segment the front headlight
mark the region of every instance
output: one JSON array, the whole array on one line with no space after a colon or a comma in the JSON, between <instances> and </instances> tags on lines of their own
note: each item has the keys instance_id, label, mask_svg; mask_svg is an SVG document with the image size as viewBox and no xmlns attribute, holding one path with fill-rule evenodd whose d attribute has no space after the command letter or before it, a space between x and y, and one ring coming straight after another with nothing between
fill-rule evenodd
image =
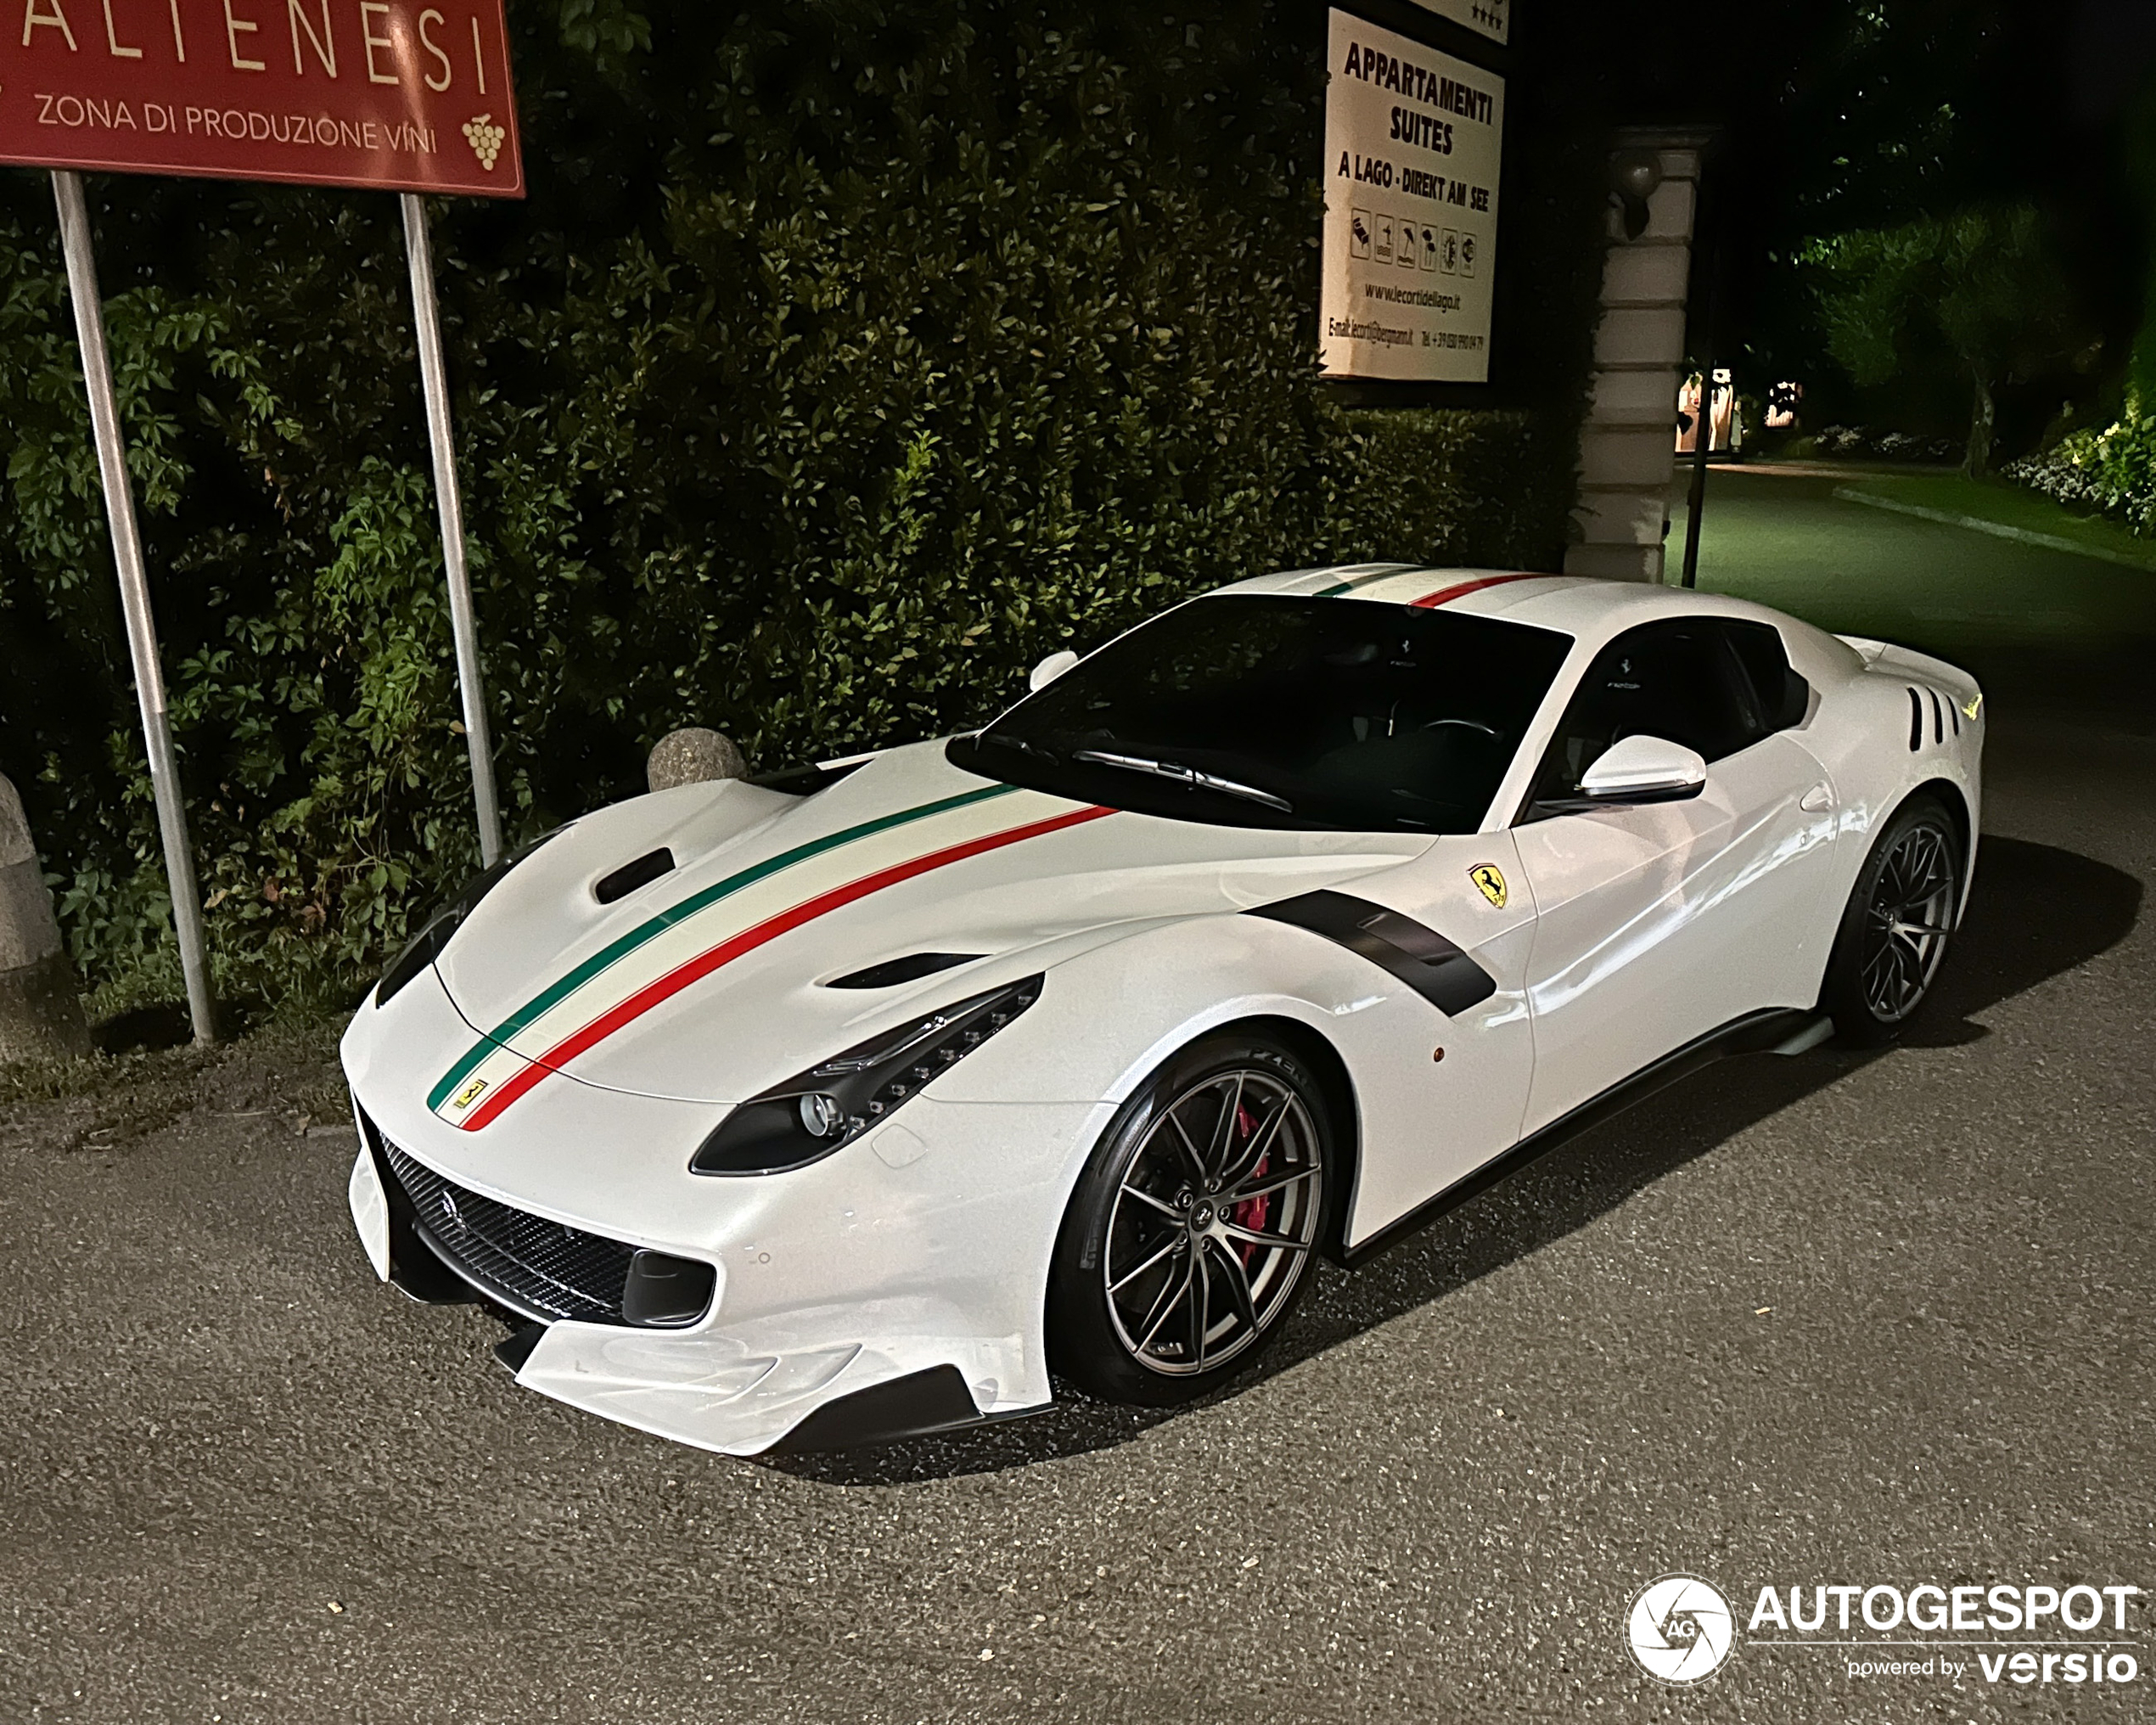
<instances>
[{"instance_id":1,"label":"front headlight","mask_svg":"<svg viewBox=\"0 0 2156 1725\"><path fill-rule=\"evenodd\" d=\"M786 1172L823 1159L871 1129L933 1079L1009 1023L1039 998L1044 977L1037 975L925 1015L846 1051L743 1103L733 1110L696 1151L690 1171L706 1175L753 1175Z\"/></svg>"},{"instance_id":2,"label":"front headlight","mask_svg":"<svg viewBox=\"0 0 2156 1725\"><path fill-rule=\"evenodd\" d=\"M379 1009L435 961L460 924L514 867L566 828L560 826L529 842L469 879L452 902L436 912L385 971L376 987L373 1003Z\"/></svg>"}]
</instances>

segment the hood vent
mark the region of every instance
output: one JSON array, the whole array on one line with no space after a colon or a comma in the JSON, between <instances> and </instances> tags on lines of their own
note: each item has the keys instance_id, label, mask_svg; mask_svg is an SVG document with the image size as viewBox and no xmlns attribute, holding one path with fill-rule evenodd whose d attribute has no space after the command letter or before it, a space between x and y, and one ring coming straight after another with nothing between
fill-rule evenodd
<instances>
[{"instance_id":1,"label":"hood vent","mask_svg":"<svg viewBox=\"0 0 2156 1725\"><path fill-rule=\"evenodd\" d=\"M828 987L851 989L878 989L892 987L974 961L985 955L979 954L924 952L891 959L835 979L823 985Z\"/></svg>"},{"instance_id":2,"label":"hood vent","mask_svg":"<svg viewBox=\"0 0 2156 1725\"><path fill-rule=\"evenodd\" d=\"M671 850L663 846L634 860L599 879L592 889L595 898L602 905L611 904L674 870L677 865Z\"/></svg>"}]
</instances>

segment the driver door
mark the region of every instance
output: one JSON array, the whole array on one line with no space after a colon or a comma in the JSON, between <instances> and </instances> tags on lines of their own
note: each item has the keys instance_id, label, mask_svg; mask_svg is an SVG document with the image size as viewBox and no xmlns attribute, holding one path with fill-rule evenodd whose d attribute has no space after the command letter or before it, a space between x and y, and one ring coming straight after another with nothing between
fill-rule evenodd
<instances>
[{"instance_id":1,"label":"driver door","mask_svg":"<svg viewBox=\"0 0 2156 1725\"><path fill-rule=\"evenodd\" d=\"M1526 984L1536 1052L1524 1132L1535 1132L1683 1045L1761 1007L1811 1006L1824 962L1833 795L1817 761L1773 724L1791 716L1783 689L1760 692L1759 643L1748 638L1741 658L1730 631L1766 626L1691 617L1648 625L1620 635L1597 655L1568 704L1513 836L1537 913ZM1710 764L1702 794L1687 801L1570 812L1581 777L1610 744L1642 733L1693 747Z\"/></svg>"}]
</instances>

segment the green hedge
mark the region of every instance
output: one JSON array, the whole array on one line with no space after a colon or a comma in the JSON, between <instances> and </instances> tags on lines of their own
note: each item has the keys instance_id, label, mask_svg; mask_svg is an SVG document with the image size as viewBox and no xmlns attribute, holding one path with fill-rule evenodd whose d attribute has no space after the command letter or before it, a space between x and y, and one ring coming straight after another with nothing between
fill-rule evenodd
<instances>
[{"instance_id":1,"label":"green hedge","mask_svg":"<svg viewBox=\"0 0 2156 1725\"><path fill-rule=\"evenodd\" d=\"M1010 699L1027 664L1066 641L1086 646L1182 593L1270 567L1383 555L1541 565L1559 554L1566 528L1598 193L1544 194L1536 279L1576 341L1537 352L1539 395L1508 413L1345 414L1317 387L1313 353L1322 8L1210 5L1182 14L927 0L905 10L828 3L783 9L567 1L514 8L532 196L525 205L442 207L436 232L490 699L510 825L525 834L637 789L648 744L684 722L727 729L761 767L958 728ZM102 179L91 184L109 312L221 986L271 998L344 998L474 854L400 236L389 198ZM0 525L0 761L30 803L76 961L109 999L169 990L177 972L51 211L41 177L14 174L0 204L0 421L10 504Z\"/></svg>"}]
</instances>

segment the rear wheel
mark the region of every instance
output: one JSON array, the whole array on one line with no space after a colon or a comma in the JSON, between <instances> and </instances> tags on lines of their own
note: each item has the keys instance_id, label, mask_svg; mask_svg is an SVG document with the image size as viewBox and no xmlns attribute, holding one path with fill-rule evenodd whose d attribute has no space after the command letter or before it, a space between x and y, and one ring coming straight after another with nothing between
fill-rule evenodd
<instances>
[{"instance_id":1,"label":"rear wheel","mask_svg":"<svg viewBox=\"0 0 2156 1725\"><path fill-rule=\"evenodd\" d=\"M1924 795L1907 801L1890 819L1859 874L1829 961L1822 1002L1845 1042L1871 1047L1891 1041L1928 998L1948 947L1961 903L1964 868L1958 829L1938 799Z\"/></svg>"},{"instance_id":2,"label":"rear wheel","mask_svg":"<svg viewBox=\"0 0 2156 1725\"><path fill-rule=\"evenodd\" d=\"M1331 1139L1321 1091L1289 1050L1264 1037L1228 1033L1201 1039L1168 1063L1117 1115L1079 1182L1058 1241L1049 1292L1051 1365L1061 1374L1106 1399L1149 1405L1175 1404L1206 1393L1251 1360L1282 1324L1300 1294L1325 1219Z\"/></svg>"}]
</instances>

